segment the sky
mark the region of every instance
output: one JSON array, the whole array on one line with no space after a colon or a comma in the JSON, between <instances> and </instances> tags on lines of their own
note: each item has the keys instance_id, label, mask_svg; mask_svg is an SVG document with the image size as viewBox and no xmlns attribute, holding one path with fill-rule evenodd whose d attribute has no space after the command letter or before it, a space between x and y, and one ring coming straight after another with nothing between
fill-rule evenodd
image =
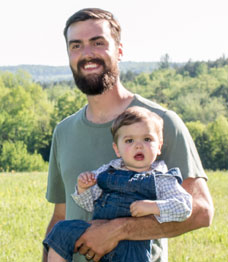
<instances>
[{"instance_id":1,"label":"sky","mask_svg":"<svg viewBox=\"0 0 228 262\"><path fill-rule=\"evenodd\" d=\"M215 60L222 56L228 57L228 0L111 0L37 0L9 0L1 2L0 13L0 66L18 65L25 64L59 66L68 65L68 60L65 42L62 32L66 21L70 15L83 8L90 7L98 7L112 12L120 22L122 29L123 61L140 61L155 62L160 61L161 57L168 53L171 62L201 61Z\"/></svg>"}]
</instances>

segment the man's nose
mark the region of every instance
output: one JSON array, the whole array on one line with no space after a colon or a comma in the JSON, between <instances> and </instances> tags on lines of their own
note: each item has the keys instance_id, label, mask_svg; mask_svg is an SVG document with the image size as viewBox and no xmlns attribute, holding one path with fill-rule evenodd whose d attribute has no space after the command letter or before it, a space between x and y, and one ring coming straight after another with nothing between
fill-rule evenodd
<instances>
[{"instance_id":1,"label":"man's nose","mask_svg":"<svg viewBox=\"0 0 228 262\"><path fill-rule=\"evenodd\" d=\"M89 46L84 46L82 53L83 57L85 58L89 57L93 57L94 55L92 48Z\"/></svg>"}]
</instances>

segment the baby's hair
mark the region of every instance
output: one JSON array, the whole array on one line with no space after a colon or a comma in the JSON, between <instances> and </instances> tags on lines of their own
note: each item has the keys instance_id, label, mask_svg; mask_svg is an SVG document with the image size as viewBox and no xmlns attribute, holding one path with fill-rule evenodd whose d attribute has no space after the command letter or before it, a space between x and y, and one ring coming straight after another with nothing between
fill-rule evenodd
<instances>
[{"instance_id":1,"label":"baby's hair","mask_svg":"<svg viewBox=\"0 0 228 262\"><path fill-rule=\"evenodd\" d=\"M163 142L163 120L158 114L154 113L143 107L135 106L134 106L127 109L116 118L113 123L111 129L111 131L113 138L114 143L117 144L118 138L118 131L122 126L131 125L138 122L149 121L153 122L160 141L162 144Z\"/></svg>"}]
</instances>

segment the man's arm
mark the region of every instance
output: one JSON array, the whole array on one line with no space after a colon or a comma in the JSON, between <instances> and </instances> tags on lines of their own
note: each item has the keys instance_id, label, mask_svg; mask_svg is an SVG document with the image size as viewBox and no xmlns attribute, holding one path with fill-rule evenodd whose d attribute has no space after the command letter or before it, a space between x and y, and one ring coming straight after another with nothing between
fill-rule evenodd
<instances>
[{"instance_id":1,"label":"man's arm","mask_svg":"<svg viewBox=\"0 0 228 262\"><path fill-rule=\"evenodd\" d=\"M143 222L139 229L136 225L132 227L135 222L130 220L123 228L125 232L125 236L130 236L126 239L135 240L141 240L145 239L144 236L146 236L146 239L154 239L166 237L174 237L187 232L203 227L207 227L211 225L213 217L214 211L212 199L209 192L205 179L201 178L189 178L184 180L182 185L186 190L188 192L192 195L193 199L193 210L191 216L186 220L182 222L172 222L159 224L153 217L145 217ZM136 231L140 234L136 237L132 231L135 231L133 227L136 227ZM141 231L141 237L140 235Z\"/></svg>"},{"instance_id":2,"label":"man's arm","mask_svg":"<svg viewBox=\"0 0 228 262\"><path fill-rule=\"evenodd\" d=\"M46 235L48 234L56 223L61 220L65 220L65 210L66 206L64 202L63 204L55 204L55 205L52 217L47 228ZM47 253L45 249L43 249L43 255L42 260L43 262L47 262Z\"/></svg>"},{"instance_id":3,"label":"man's arm","mask_svg":"<svg viewBox=\"0 0 228 262\"><path fill-rule=\"evenodd\" d=\"M149 216L137 218L119 218L109 221L102 222L99 224L93 224L81 237L76 243L75 247L77 248L82 247L78 250L82 254L86 254L89 249L91 256L92 251L96 256L92 259L96 262L105 254L114 249L120 240L138 240L153 239L174 237L187 232L203 227L208 227L212 222L214 212L213 203L205 179L201 178L187 178L182 185L192 196L193 200L193 210L191 216L183 222L178 222L158 223L154 216Z\"/></svg>"}]
</instances>

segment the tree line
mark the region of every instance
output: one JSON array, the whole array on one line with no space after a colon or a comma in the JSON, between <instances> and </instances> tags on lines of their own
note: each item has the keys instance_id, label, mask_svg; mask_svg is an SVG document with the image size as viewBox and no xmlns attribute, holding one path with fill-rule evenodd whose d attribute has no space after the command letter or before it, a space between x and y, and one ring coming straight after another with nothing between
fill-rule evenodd
<instances>
[{"instance_id":1,"label":"tree line","mask_svg":"<svg viewBox=\"0 0 228 262\"><path fill-rule=\"evenodd\" d=\"M137 73L130 71L121 74L121 79L127 89L177 112L186 124L194 140L202 161L204 168L213 170L220 169L228 169L227 157L228 153L228 61L224 57L213 62L189 62L182 66L175 68L169 66L168 56L157 70L145 73ZM0 171L42 171L47 170L48 161L53 130L57 123L67 116L74 113L87 103L86 97L77 89L72 81L67 81L39 83L33 81L31 75L24 71L19 70L14 73L0 71Z\"/></svg>"}]
</instances>

